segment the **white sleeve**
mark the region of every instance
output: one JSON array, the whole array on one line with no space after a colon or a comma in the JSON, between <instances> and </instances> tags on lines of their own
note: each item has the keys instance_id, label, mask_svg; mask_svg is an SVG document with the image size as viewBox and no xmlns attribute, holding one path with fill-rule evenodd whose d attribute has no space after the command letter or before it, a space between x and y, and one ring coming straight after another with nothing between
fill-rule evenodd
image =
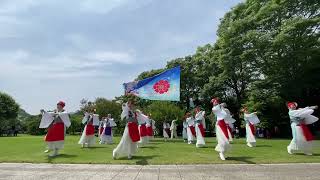
<instances>
[{"instance_id":1,"label":"white sleeve","mask_svg":"<svg viewBox=\"0 0 320 180\"><path fill-rule=\"evenodd\" d=\"M308 115L311 115L314 111L314 110L307 107L305 108L294 110L292 110L289 112L290 116L298 117L302 117L303 118Z\"/></svg>"},{"instance_id":2,"label":"white sleeve","mask_svg":"<svg viewBox=\"0 0 320 180\"><path fill-rule=\"evenodd\" d=\"M114 120L115 119L110 119L109 122L110 122L110 126L113 127L117 126L117 125Z\"/></svg>"},{"instance_id":3,"label":"white sleeve","mask_svg":"<svg viewBox=\"0 0 320 180\"><path fill-rule=\"evenodd\" d=\"M97 114L93 114L92 119L93 117L93 126L99 126L99 115Z\"/></svg>"},{"instance_id":4,"label":"white sleeve","mask_svg":"<svg viewBox=\"0 0 320 180\"><path fill-rule=\"evenodd\" d=\"M89 113L86 112L84 118L82 120L82 124L84 124L88 121L89 115L90 117Z\"/></svg>"},{"instance_id":5,"label":"white sleeve","mask_svg":"<svg viewBox=\"0 0 320 180\"><path fill-rule=\"evenodd\" d=\"M49 127L49 126L52 122L54 120L53 115L53 113L44 112L42 115L42 117L40 123L39 128L45 128Z\"/></svg>"},{"instance_id":6,"label":"white sleeve","mask_svg":"<svg viewBox=\"0 0 320 180\"><path fill-rule=\"evenodd\" d=\"M122 107L121 120L125 120L123 119L128 118L129 114L129 108L127 104L127 103L123 104Z\"/></svg>"},{"instance_id":7,"label":"white sleeve","mask_svg":"<svg viewBox=\"0 0 320 180\"><path fill-rule=\"evenodd\" d=\"M70 127L71 126L71 122L69 116L70 115L66 112L61 112L60 111L59 116L64 123L64 124L66 127Z\"/></svg>"},{"instance_id":8,"label":"white sleeve","mask_svg":"<svg viewBox=\"0 0 320 180\"><path fill-rule=\"evenodd\" d=\"M147 122L148 118L149 117L145 115L139 111L137 111L137 119L139 124L145 124Z\"/></svg>"},{"instance_id":9,"label":"white sleeve","mask_svg":"<svg viewBox=\"0 0 320 180\"><path fill-rule=\"evenodd\" d=\"M260 121L256 114L254 113L249 114L245 113L244 116L244 118L248 120L249 122L253 124L257 124L261 122Z\"/></svg>"}]
</instances>

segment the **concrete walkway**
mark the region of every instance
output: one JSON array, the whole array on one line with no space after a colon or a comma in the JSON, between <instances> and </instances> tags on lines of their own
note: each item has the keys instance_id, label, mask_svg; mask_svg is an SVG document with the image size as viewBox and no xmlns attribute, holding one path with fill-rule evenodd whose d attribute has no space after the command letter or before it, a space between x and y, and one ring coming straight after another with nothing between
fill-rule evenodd
<instances>
[{"instance_id":1,"label":"concrete walkway","mask_svg":"<svg viewBox=\"0 0 320 180\"><path fill-rule=\"evenodd\" d=\"M234 164L228 165L219 164L207 165L149 165L145 166L133 165L101 165L79 164L39 164L17 163L0 163L0 179L3 180L17 179L26 180L36 179L45 180L49 179L64 180L76 180L91 179L98 180L102 179L109 180L113 179L122 180L160 180L164 179L173 180L181 180L179 179L194 180L221 179L243 180L254 179L262 180L267 179L292 180L301 179L305 180L310 179L320 179L320 163L312 164L277 164L268 165L264 164L258 165L247 165L243 164L239 165Z\"/></svg>"}]
</instances>

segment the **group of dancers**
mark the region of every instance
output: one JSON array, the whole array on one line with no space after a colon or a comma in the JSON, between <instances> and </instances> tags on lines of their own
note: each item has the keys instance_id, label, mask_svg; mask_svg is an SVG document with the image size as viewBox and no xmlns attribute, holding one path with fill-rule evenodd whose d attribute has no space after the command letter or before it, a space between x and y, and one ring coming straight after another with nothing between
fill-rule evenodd
<instances>
[{"instance_id":1,"label":"group of dancers","mask_svg":"<svg viewBox=\"0 0 320 180\"><path fill-rule=\"evenodd\" d=\"M113 160L126 155L130 160L139 147L146 145L154 137L155 121L151 119L151 114L147 115L135 107L134 100L128 100L122 107L121 120L127 121L125 127L121 140L113 151L112 155ZM289 110L289 115L291 123L292 135L292 140L287 148L288 153L292 154L298 151L302 151L307 155L312 155L312 142L314 139L307 125L317 122L318 118L312 115L314 111L318 106L299 108L297 102L288 102L287 106ZM58 151L63 148L66 130L71 124L68 113L64 110L65 104L63 101L57 102L57 109L53 111L49 111L41 110L42 117L39 128L47 128L47 132L45 139L49 150L54 152L48 156L54 156L58 155ZM226 153L231 150L231 144L233 135L232 130L234 127L235 120L226 106L226 103L220 103L219 98L213 98L211 101L213 107L212 111L216 119L215 128L217 143L215 149L219 154L220 160L226 160ZM100 144L113 144L112 136L113 137L112 129L116 124L110 114L99 121L99 116L94 110L91 112L86 112L82 121L85 126L79 142L83 147L91 147L95 142L95 126L99 126ZM196 144L196 147L200 148L205 146L205 131L206 127L205 118L205 113L200 106L196 106L193 116L190 112L186 113L183 123L183 139L190 144ZM246 138L247 146L252 147L256 146L255 131L255 126L260 122L256 112L249 112L245 106L240 112L243 112L246 130ZM163 135L166 141L171 133L171 138L177 137L177 120L173 120L171 124L163 122Z\"/></svg>"}]
</instances>

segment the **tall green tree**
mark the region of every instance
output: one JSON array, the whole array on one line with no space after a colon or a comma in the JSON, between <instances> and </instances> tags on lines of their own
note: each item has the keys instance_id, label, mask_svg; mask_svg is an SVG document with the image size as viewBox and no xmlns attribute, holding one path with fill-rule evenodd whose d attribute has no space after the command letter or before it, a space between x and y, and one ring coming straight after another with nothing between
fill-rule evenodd
<instances>
[{"instance_id":1,"label":"tall green tree","mask_svg":"<svg viewBox=\"0 0 320 180\"><path fill-rule=\"evenodd\" d=\"M0 130L0 135L2 135L6 131L12 127L10 126L15 126L18 113L19 109L19 106L13 98L9 95L5 93L1 92L0 93L0 125L1 123Z\"/></svg>"}]
</instances>

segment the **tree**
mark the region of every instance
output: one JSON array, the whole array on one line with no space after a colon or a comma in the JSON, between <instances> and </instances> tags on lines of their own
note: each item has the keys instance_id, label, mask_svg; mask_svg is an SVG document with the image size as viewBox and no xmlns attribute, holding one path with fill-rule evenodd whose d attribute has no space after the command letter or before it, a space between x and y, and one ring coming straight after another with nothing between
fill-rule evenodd
<instances>
[{"instance_id":1,"label":"tree","mask_svg":"<svg viewBox=\"0 0 320 180\"><path fill-rule=\"evenodd\" d=\"M15 120L18 114L19 108L19 106L13 98L9 95L5 93L1 92L0 93L0 125L1 123L0 130L0 135L1 135L10 128L15 125Z\"/></svg>"}]
</instances>

